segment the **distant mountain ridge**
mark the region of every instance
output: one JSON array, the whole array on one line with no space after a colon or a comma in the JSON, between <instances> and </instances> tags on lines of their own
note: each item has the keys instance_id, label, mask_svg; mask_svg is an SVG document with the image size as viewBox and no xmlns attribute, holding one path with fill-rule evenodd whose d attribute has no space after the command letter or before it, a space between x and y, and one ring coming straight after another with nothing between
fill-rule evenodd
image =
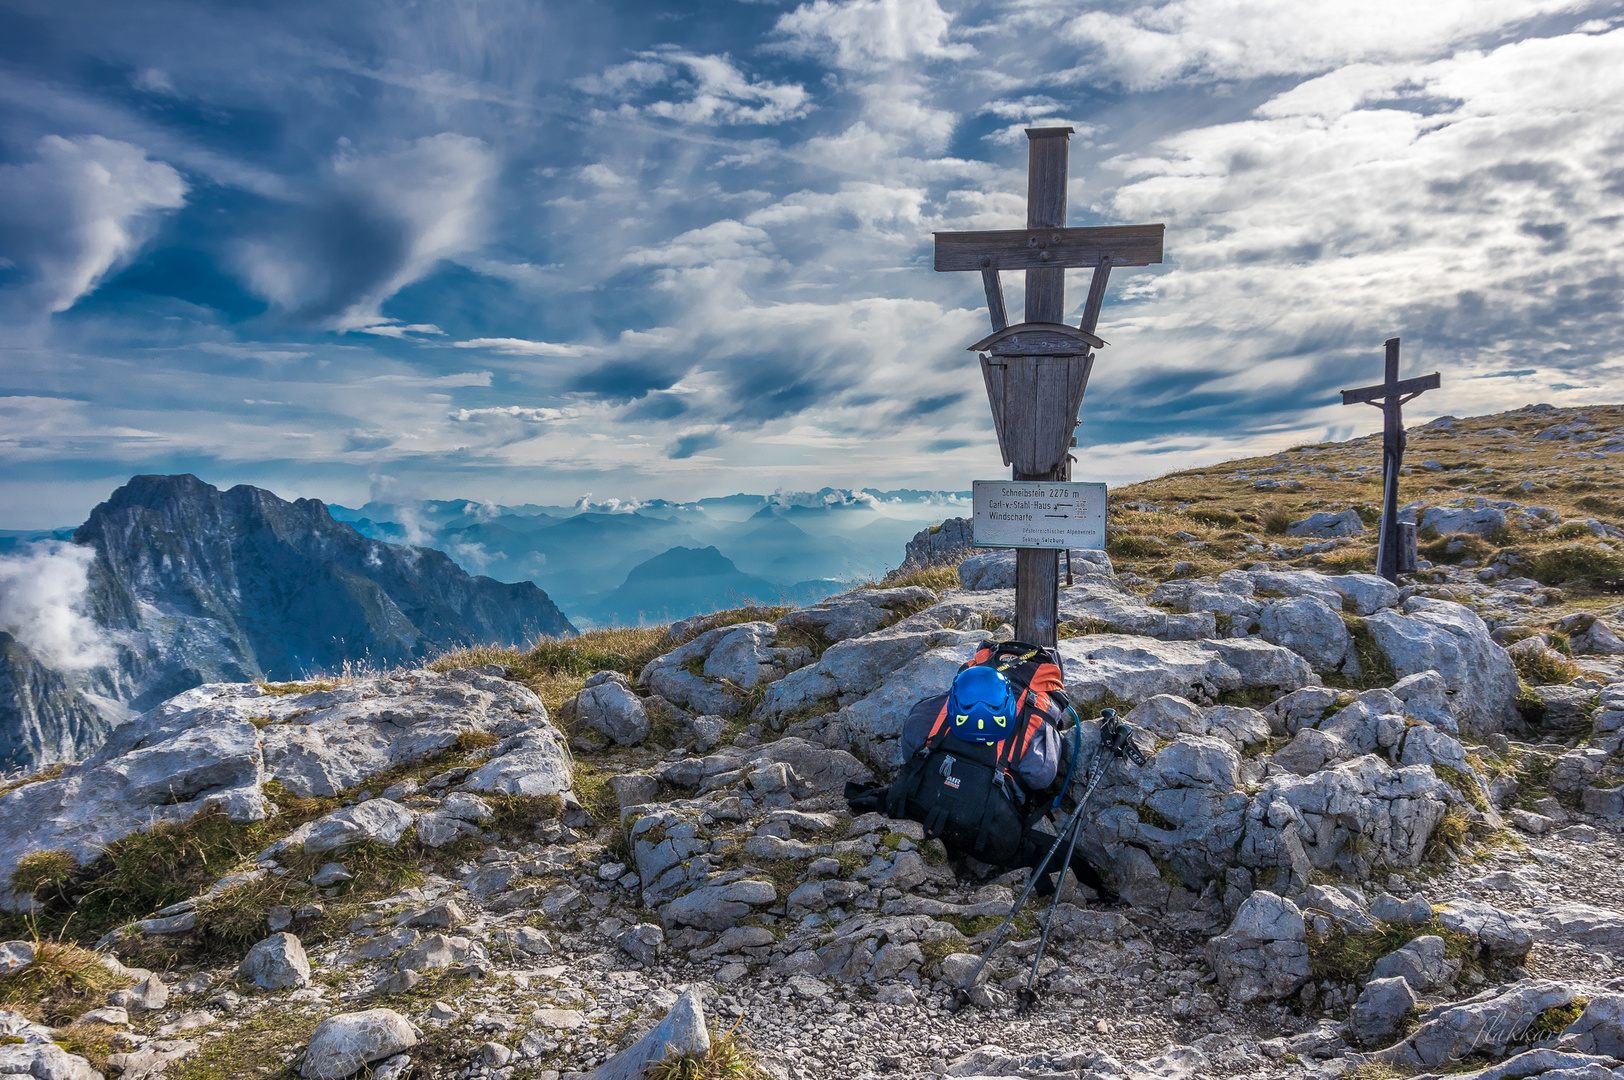
<instances>
[{"instance_id":1,"label":"distant mountain ridge","mask_svg":"<svg viewBox=\"0 0 1624 1080\"><path fill-rule=\"evenodd\" d=\"M714 547L696 548L674 547L632 568L621 586L597 598L581 613L602 623L657 624L725 608L754 604L809 603L841 590L845 583L833 580L803 581L787 586L744 572Z\"/></svg>"},{"instance_id":2,"label":"distant mountain ridge","mask_svg":"<svg viewBox=\"0 0 1624 1080\"><path fill-rule=\"evenodd\" d=\"M286 501L263 489L240 485L223 492L192 475L134 477L91 512L89 519L73 533L73 543L95 550L82 607L115 659L83 671L59 671L9 634L0 645L0 767L50 760L91 750L122 717L207 681L289 680L350 662L389 665L420 659L445 648L471 643L523 644L540 634L569 637L576 628L533 582L510 584L467 573L442 551L372 540L332 517L319 499Z\"/></svg>"},{"instance_id":3,"label":"distant mountain ridge","mask_svg":"<svg viewBox=\"0 0 1624 1080\"><path fill-rule=\"evenodd\" d=\"M811 492L741 493L686 502L582 498L572 506L527 505L513 506L454 499L367 503L356 509L330 505L333 515L377 539L431 545L445 551L469 572L534 581L577 620L600 624L610 617L646 620L658 611L693 614L743 592L773 603L777 597L809 598L827 593L820 581L876 579L895 566L900 548L923 526L964 511L969 492L824 488ZM627 577L634 569L670 551L714 548L752 581L711 581L690 574L685 596L676 578L661 585L660 596L636 597Z\"/></svg>"}]
</instances>

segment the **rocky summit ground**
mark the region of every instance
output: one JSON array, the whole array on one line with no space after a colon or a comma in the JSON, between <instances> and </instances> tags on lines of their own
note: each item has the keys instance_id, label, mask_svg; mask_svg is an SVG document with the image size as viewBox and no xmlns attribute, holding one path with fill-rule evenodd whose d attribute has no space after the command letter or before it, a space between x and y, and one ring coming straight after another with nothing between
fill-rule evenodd
<instances>
[{"instance_id":1,"label":"rocky summit ground","mask_svg":"<svg viewBox=\"0 0 1624 1080\"><path fill-rule=\"evenodd\" d=\"M1619 638L1618 488L1605 470L1624 416L1610 406L1436 422L1413 432L1405 495L1429 564L1394 585L1370 574L1373 447L1364 439L1164 478L1116 493L1107 553L1076 552L1060 602L1066 687L1086 718L1072 737L1090 758L1101 707L1120 710L1150 761L1114 764L1088 806L1081 845L1126 902L1110 907L1068 879L1030 1001L1022 994L1048 907L1029 904L975 988L963 986L1025 878L946 851L913 824L849 812L843 785L890 776L906 706L943 686L981 641L1011 635L1013 555L966 552L955 522L916 537L903 572L809 608L723 612L654 630L599 632L522 651L468 650L430 665L311 684L208 684L122 725L92 759L7 780L0 805L0 1032L0 1076L331 1077L1020 1077L1036 1080L1434 1076L1624 1078L1624 642Z\"/></svg>"}]
</instances>

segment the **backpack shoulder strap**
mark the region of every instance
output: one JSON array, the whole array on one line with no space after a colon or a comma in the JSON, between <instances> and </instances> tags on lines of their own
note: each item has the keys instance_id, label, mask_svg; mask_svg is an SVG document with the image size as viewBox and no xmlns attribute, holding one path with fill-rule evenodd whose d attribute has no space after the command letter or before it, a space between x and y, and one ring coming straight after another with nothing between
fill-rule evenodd
<instances>
[{"instance_id":1,"label":"backpack shoulder strap","mask_svg":"<svg viewBox=\"0 0 1624 1080\"><path fill-rule=\"evenodd\" d=\"M952 699L950 695L943 703L936 719L920 749L916 756L925 756L938 747L951 732L951 725L949 721L949 711Z\"/></svg>"}]
</instances>

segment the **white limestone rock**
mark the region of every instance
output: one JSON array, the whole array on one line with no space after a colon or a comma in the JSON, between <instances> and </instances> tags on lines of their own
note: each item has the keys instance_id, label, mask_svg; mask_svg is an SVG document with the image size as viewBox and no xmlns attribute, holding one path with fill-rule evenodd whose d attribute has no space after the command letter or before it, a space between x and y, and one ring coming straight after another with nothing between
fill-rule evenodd
<instances>
[{"instance_id":1,"label":"white limestone rock","mask_svg":"<svg viewBox=\"0 0 1624 1080\"><path fill-rule=\"evenodd\" d=\"M299 938L283 931L255 944L239 965L238 973L262 989L277 989L298 988L310 985L311 967Z\"/></svg>"},{"instance_id":2,"label":"white limestone rock","mask_svg":"<svg viewBox=\"0 0 1624 1080\"><path fill-rule=\"evenodd\" d=\"M379 1008L333 1016L322 1021L312 1034L308 1049L299 1070L301 1075L309 1080L336 1080L353 1075L370 1063L382 1061L416 1045L421 1033L404 1017L391 1009Z\"/></svg>"},{"instance_id":3,"label":"white limestone rock","mask_svg":"<svg viewBox=\"0 0 1624 1080\"><path fill-rule=\"evenodd\" d=\"M845 706L873 692L889 675L930 650L986 638L985 633L948 630L937 627L920 628L909 619L897 625L867 636L840 641L826 650L816 663L799 669L769 686L757 715L770 719L828 703Z\"/></svg>"},{"instance_id":4,"label":"white limestone rock","mask_svg":"<svg viewBox=\"0 0 1624 1080\"><path fill-rule=\"evenodd\" d=\"M1419 993L1431 992L1452 984L1462 968L1462 960L1447 958L1445 941L1435 935L1426 935L1414 939L1378 960L1371 974L1371 980L1399 978Z\"/></svg>"},{"instance_id":5,"label":"white limestone rock","mask_svg":"<svg viewBox=\"0 0 1624 1080\"><path fill-rule=\"evenodd\" d=\"M1361 674L1351 635L1339 613L1317 597L1297 596L1273 602L1263 607L1258 617L1260 633L1264 640L1289 649L1306 659L1317 672L1338 673L1351 677Z\"/></svg>"},{"instance_id":6,"label":"white limestone rock","mask_svg":"<svg viewBox=\"0 0 1624 1080\"><path fill-rule=\"evenodd\" d=\"M31 851L65 849L83 864L98 858L106 846L136 830L162 823L183 823L206 809L219 808L236 822L262 821L268 812L259 786L265 779L257 729L250 723L233 719L209 725L185 728L171 734L155 733L150 742L104 760L94 758L68 769L60 779L26 784L0 797L0 883L8 883L20 859ZM28 908L32 899L0 885L0 909ZM129 724L146 726L150 721L140 717Z\"/></svg>"},{"instance_id":7,"label":"white limestone rock","mask_svg":"<svg viewBox=\"0 0 1624 1080\"><path fill-rule=\"evenodd\" d=\"M347 849L368 841L378 842L390 847L396 846L417 818L416 812L390 800L378 798L338 810L301 826L286 837L269 846L258 858L273 858L289 850L301 849L307 853L321 853Z\"/></svg>"},{"instance_id":8,"label":"white limestone rock","mask_svg":"<svg viewBox=\"0 0 1624 1080\"><path fill-rule=\"evenodd\" d=\"M466 836L476 836L480 831L476 825L440 811L432 811L419 815L415 824L417 840L426 847L439 848Z\"/></svg>"},{"instance_id":9,"label":"white limestone rock","mask_svg":"<svg viewBox=\"0 0 1624 1080\"><path fill-rule=\"evenodd\" d=\"M611 1058L588 1075L587 1080L641 1080L650 1065L669 1056L702 1056L710 1049L711 1040L698 987L689 987L678 999L664 1018L630 1047Z\"/></svg>"},{"instance_id":10,"label":"white limestone rock","mask_svg":"<svg viewBox=\"0 0 1624 1080\"><path fill-rule=\"evenodd\" d=\"M1427 1020L1397 1044L1374 1055L1377 1061L1415 1066L1434 1065L1477 1051L1499 1054L1545 1010L1570 1003L1576 995L1572 987L1543 980L1522 980L1499 992L1490 992L1477 998L1451 1006L1435 1008L1427 1013Z\"/></svg>"},{"instance_id":11,"label":"white limestone rock","mask_svg":"<svg viewBox=\"0 0 1624 1080\"><path fill-rule=\"evenodd\" d=\"M1428 670L1406 676L1390 688L1392 694L1403 702L1403 715L1420 720L1439 730L1455 736L1459 731L1459 718L1451 693L1442 676L1436 670Z\"/></svg>"},{"instance_id":12,"label":"white limestone rock","mask_svg":"<svg viewBox=\"0 0 1624 1080\"><path fill-rule=\"evenodd\" d=\"M0 977L14 975L33 965L36 950L32 942L17 940L0 944Z\"/></svg>"},{"instance_id":13,"label":"white limestone rock","mask_svg":"<svg viewBox=\"0 0 1624 1080\"><path fill-rule=\"evenodd\" d=\"M1424 509L1417 524L1420 529L1433 529L1440 534L1465 533L1488 535L1506 529L1508 522L1506 512L1502 509L1487 506L1482 508L1437 506Z\"/></svg>"},{"instance_id":14,"label":"white limestone rock","mask_svg":"<svg viewBox=\"0 0 1624 1080\"><path fill-rule=\"evenodd\" d=\"M1326 538L1359 535L1366 531L1366 527L1356 511L1351 509L1338 513L1323 511L1317 512L1304 519L1293 522L1287 527L1286 534L1293 537L1307 537Z\"/></svg>"},{"instance_id":15,"label":"white limestone rock","mask_svg":"<svg viewBox=\"0 0 1624 1080\"><path fill-rule=\"evenodd\" d=\"M1467 607L1452 602L1413 597L1404 603L1404 614L1384 610L1367 618L1367 627L1401 679L1429 671L1437 672L1451 695L1462 729L1480 738L1521 725L1515 705L1518 688L1518 673L1507 652L1493 641L1481 619Z\"/></svg>"},{"instance_id":16,"label":"white limestone rock","mask_svg":"<svg viewBox=\"0 0 1624 1080\"><path fill-rule=\"evenodd\" d=\"M707 657L703 671L706 677L724 679L747 690L759 684L775 682L789 672L805 665L811 660L810 650L804 646L776 647L777 627L773 624L757 622L738 625L719 641Z\"/></svg>"},{"instance_id":17,"label":"white limestone rock","mask_svg":"<svg viewBox=\"0 0 1624 1080\"><path fill-rule=\"evenodd\" d=\"M1284 998L1299 989L1310 976L1305 924L1301 913L1291 901L1265 890L1255 891L1242 903L1228 931L1210 940L1207 954L1219 979L1235 1002Z\"/></svg>"},{"instance_id":18,"label":"white limestone rock","mask_svg":"<svg viewBox=\"0 0 1624 1080\"><path fill-rule=\"evenodd\" d=\"M561 794L571 789L572 761L561 733L549 725L505 740L495 747L493 756L464 779L459 786L463 791L532 796Z\"/></svg>"},{"instance_id":19,"label":"white limestone rock","mask_svg":"<svg viewBox=\"0 0 1624 1080\"><path fill-rule=\"evenodd\" d=\"M425 758L453 746L460 735L471 731L509 737L534 729L554 731L541 700L525 686L487 673L484 669L461 669L442 675L424 671L399 672L308 695L292 695L253 705L274 718L302 710L315 709L284 723L273 723L263 729L267 769L297 795L333 796L396 764Z\"/></svg>"},{"instance_id":20,"label":"white limestone rock","mask_svg":"<svg viewBox=\"0 0 1624 1080\"><path fill-rule=\"evenodd\" d=\"M334 689L301 694L267 694L256 684L210 684L190 690L116 728L101 750L57 779L26 785L0 797L0 881L8 881L19 857L30 851L63 848L85 862L134 829L187 821L203 810L218 808L235 822L259 821L268 813L261 786L273 778L300 796L332 796L400 762L418 760L451 747L464 732L485 732L510 740L527 733L557 746L550 792L567 790L569 773L561 739L534 692L477 668L445 673L402 671L361 680ZM0 908L26 906L29 900L0 890Z\"/></svg>"},{"instance_id":21,"label":"white limestone rock","mask_svg":"<svg viewBox=\"0 0 1624 1080\"><path fill-rule=\"evenodd\" d=\"M770 882L752 879L745 879L722 885L706 885L678 897L660 908L659 913L666 926L683 925L712 930L726 930L751 911L752 907L774 903L778 893Z\"/></svg>"},{"instance_id":22,"label":"white limestone rock","mask_svg":"<svg viewBox=\"0 0 1624 1080\"><path fill-rule=\"evenodd\" d=\"M659 957L665 946L665 937L662 928L656 923L639 923L625 928L615 935L616 944L631 957L646 966L651 966L658 962Z\"/></svg>"},{"instance_id":23,"label":"white limestone rock","mask_svg":"<svg viewBox=\"0 0 1624 1080\"><path fill-rule=\"evenodd\" d=\"M1365 985L1351 1012L1350 1020L1354 1035L1362 1044L1371 1045L1396 1033L1401 1022L1420 1001L1410 983L1401 977L1373 977Z\"/></svg>"},{"instance_id":24,"label":"white limestone rock","mask_svg":"<svg viewBox=\"0 0 1624 1080\"><path fill-rule=\"evenodd\" d=\"M1160 694L1173 694L1200 704L1210 704L1222 691L1247 687L1270 687L1288 691L1319 682L1306 660L1287 649L1254 639L1187 642L1165 642L1150 638L1113 634L1096 634L1062 640L1058 649L1063 661L1066 693L1076 702L1092 701L1108 693L1129 701L1140 702Z\"/></svg>"},{"instance_id":25,"label":"white limestone rock","mask_svg":"<svg viewBox=\"0 0 1624 1080\"><path fill-rule=\"evenodd\" d=\"M1624 1058L1624 994L1596 995L1590 999L1579 1019L1569 1026L1564 1033L1563 1044L1582 1053L1604 1055L1615 1058Z\"/></svg>"},{"instance_id":26,"label":"white limestone rock","mask_svg":"<svg viewBox=\"0 0 1624 1080\"><path fill-rule=\"evenodd\" d=\"M54 1042L29 1042L20 1044L0 1045L0 1076L19 1076L42 1080L103 1080L103 1074L93 1068L87 1060L71 1053Z\"/></svg>"},{"instance_id":27,"label":"white limestone rock","mask_svg":"<svg viewBox=\"0 0 1624 1080\"><path fill-rule=\"evenodd\" d=\"M647 710L640 698L631 691L624 676L617 672L598 673L611 676L588 686L576 696L576 718L585 725L606 735L618 745L635 745L647 737L651 726Z\"/></svg>"},{"instance_id":28,"label":"white limestone rock","mask_svg":"<svg viewBox=\"0 0 1624 1080\"><path fill-rule=\"evenodd\" d=\"M935 603L938 597L932 590L918 586L894 588L860 589L834 597L813 606L795 609L779 620L778 625L819 633L831 643L873 632L896 618L895 609L903 607L919 607Z\"/></svg>"}]
</instances>

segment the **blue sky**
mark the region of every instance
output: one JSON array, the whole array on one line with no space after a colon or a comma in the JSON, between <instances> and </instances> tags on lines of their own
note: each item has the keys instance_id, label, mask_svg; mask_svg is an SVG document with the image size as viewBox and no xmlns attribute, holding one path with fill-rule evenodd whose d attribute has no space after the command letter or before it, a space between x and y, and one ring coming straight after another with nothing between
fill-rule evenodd
<instances>
[{"instance_id":1,"label":"blue sky","mask_svg":"<svg viewBox=\"0 0 1624 1080\"><path fill-rule=\"evenodd\" d=\"M544 503L862 486L961 489L1002 472L974 357L964 350L988 328L975 276L931 272L931 231L1024 225L1025 125L1072 124L1070 225L1166 221L1166 264L1116 274L1099 333L1107 340L1086 402L1078 478L1117 481L1374 427L1377 410L1341 408L1336 391L1376 380L1385 337L1405 337L1405 375L1441 368L1445 386L1412 406L1411 417L1623 399L1624 2L1453 0L952 3L939 0L814 0L810 3L108 3L0 3L0 526L71 524L132 472L176 471L349 503L417 495ZM1087 283L1073 271L1067 294L1075 322Z\"/></svg>"}]
</instances>

